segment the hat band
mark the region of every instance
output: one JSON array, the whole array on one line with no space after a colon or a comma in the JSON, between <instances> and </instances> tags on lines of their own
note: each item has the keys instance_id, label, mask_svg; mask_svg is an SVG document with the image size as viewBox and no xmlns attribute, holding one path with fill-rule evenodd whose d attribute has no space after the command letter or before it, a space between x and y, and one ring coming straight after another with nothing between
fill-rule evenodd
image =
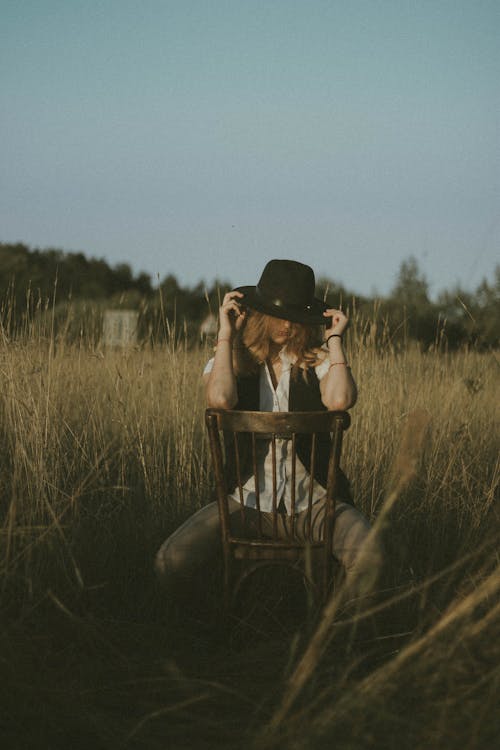
<instances>
[{"instance_id":1,"label":"hat band","mask_svg":"<svg viewBox=\"0 0 500 750\"><path fill-rule=\"evenodd\" d=\"M284 301L280 298L270 298L264 299L265 296L257 284L256 289L256 293L262 298L264 303L270 304L283 309L287 309L298 312L303 312L311 310L311 305L300 305Z\"/></svg>"}]
</instances>

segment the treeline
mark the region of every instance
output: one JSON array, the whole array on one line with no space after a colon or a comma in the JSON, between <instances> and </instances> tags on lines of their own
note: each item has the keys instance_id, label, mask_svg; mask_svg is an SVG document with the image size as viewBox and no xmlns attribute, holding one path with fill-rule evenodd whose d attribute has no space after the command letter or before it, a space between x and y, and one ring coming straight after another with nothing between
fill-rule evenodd
<instances>
[{"instance_id":1,"label":"treeline","mask_svg":"<svg viewBox=\"0 0 500 750\"><path fill-rule=\"evenodd\" d=\"M56 249L38 250L19 244L0 244L0 325L7 336L14 336L50 319L52 328L70 338L86 336L98 341L101 333L103 310L111 308L134 309L139 312L140 338L160 340L176 331L192 340L199 339L200 323L211 313L216 313L221 298L232 285L229 281L214 281L208 289L203 281L192 287L181 285L173 274L169 274L154 287L150 275L144 272L135 275L128 264L109 265L106 261ZM410 258L401 264L395 285L388 296L376 298L362 296L329 279L318 279L317 292L333 306L343 304L355 318L357 330L365 335L382 337L396 347L409 339L418 340L425 349L434 346L454 348L466 344L481 348L491 348L500 346L500 264L496 269L493 280L483 280L473 292L458 288L442 291L434 302L430 299L428 284L415 259Z\"/></svg>"},{"instance_id":2,"label":"treeline","mask_svg":"<svg viewBox=\"0 0 500 750\"><path fill-rule=\"evenodd\" d=\"M129 264L123 263L111 267L104 259L87 258L83 253L66 252L58 249L31 249L20 243L14 244L0 243L0 323L9 336L25 332L42 318L46 323L49 313L57 332L63 329L66 337L72 339L83 335L98 340L101 334L103 312L107 309L133 309L139 311L139 337L161 339L177 330L179 335L198 336L200 322L211 312L216 313L220 298L230 287L229 283L216 281L208 288L201 282L193 287L180 285L174 275L169 274L154 287L150 275L144 272L134 275Z\"/></svg>"}]
</instances>

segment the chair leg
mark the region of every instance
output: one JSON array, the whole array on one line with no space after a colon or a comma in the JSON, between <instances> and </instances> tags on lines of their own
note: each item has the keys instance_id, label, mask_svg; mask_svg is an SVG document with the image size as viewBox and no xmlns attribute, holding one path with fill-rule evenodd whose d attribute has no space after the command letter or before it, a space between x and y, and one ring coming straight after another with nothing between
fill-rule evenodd
<instances>
[{"instance_id":1,"label":"chair leg","mask_svg":"<svg viewBox=\"0 0 500 750\"><path fill-rule=\"evenodd\" d=\"M223 599L224 614L227 615L230 611L232 595L231 585L232 581L232 569L231 560L229 554L224 554L224 562L223 585L224 589L223 593L224 601Z\"/></svg>"}]
</instances>

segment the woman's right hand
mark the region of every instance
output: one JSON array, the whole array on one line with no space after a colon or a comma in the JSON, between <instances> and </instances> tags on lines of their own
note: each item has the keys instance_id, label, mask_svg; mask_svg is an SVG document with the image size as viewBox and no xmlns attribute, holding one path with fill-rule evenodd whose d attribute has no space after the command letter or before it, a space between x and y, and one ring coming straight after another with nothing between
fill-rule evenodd
<instances>
[{"instance_id":1,"label":"woman's right hand","mask_svg":"<svg viewBox=\"0 0 500 750\"><path fill-rule=\"evenodd\" d=\"M241 292L235 291L231 291L224 296L222 304L219 310L219 329L218 338L232 338L234 334L240 330L246 317L246 310L241 305L240 299L244 296Z\"/></svg>"}]
</instances>

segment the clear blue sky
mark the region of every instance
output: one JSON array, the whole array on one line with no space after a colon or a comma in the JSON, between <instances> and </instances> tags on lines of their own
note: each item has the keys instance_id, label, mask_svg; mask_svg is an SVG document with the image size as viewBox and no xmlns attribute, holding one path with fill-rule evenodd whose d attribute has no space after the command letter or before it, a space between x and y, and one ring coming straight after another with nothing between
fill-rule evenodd
<instances>
[{"instance_id":1,"label":"clear blue sky","mask_svg":"<svg viewBox=\"0 0 500 750\"><path fill-rule=\"evenodd\" d=\"M204 0L0 0L0 241L79 251L162 276L172 271L185 285L218 277L239 284L256 283L265 262L272 257L292 257L362 293L389 291L402 259L415 255L434 292L458 283L473 289L500 261L500 3L496 0Z\"/></svg>"}]
</instances>

